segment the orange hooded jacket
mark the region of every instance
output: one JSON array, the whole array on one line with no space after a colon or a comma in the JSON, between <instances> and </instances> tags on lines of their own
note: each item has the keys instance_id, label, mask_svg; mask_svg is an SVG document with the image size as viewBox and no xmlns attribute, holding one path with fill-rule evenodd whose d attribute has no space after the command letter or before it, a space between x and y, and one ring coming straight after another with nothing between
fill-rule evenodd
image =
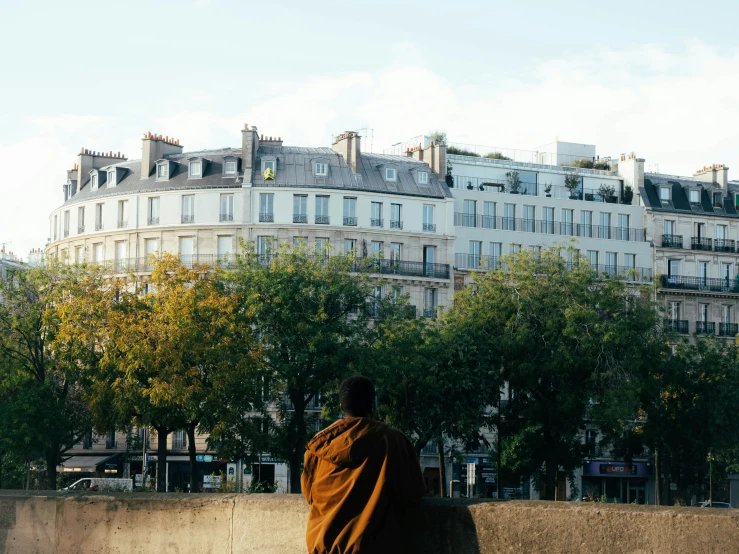
<instances>
[{"instance_id":1,"label":"orange hooded jacket","mask_svg":"<svg viewBox=\"0 0 739 554\"><path fill-rule=\"evenodd\" d=\"M373 553L392 554L401 552L400 510L403 506L419 501L424 492L425 487L417 456L409 440L400 432L382 423L366 418L349 417L338 421L318 434L308 443L305 455L302 482L303 493L310 506L306 537L309 554L368 554Z\"/></svg>"}]
</instances>

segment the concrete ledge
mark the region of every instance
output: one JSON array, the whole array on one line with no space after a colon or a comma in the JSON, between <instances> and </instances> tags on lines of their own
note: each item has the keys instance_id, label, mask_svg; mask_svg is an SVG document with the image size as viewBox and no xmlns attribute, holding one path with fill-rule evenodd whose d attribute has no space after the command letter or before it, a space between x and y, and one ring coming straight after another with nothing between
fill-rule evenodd
<instances>
[{"instance_id":1,"label":"concrete ledge","mask_svg":"<svg viewBox=\"0 0 739 554\"><path fill-rule=\"evenodd\" d=\"M304 534L307 517L307 507L302 497L283 495L209 494L173 494L163 495L143 493L95 494L60 493L30 494L19 491L2 491L0 495L0 554L252 554L294 554L306 552ZM471 554L502 552L662 553L739 552L739 511L687 508L517 501L507 502L484 502L430 499L406 515L406 553Z\"/></svg>"}]
</instances>

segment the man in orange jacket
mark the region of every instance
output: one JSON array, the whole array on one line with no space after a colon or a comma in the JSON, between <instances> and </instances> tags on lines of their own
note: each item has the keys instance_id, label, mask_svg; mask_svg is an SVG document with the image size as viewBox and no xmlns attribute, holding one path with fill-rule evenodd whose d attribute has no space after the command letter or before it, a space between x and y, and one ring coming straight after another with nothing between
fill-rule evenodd
<instances>
[{"instance_id":1,"label":"man in orange jacket","mask_svg":"<svg viewBox=\"0 0 739 554\"><path fill-rule=\"evenodd\" d=\"M357 376L345 380L340 387L340 404L345 417L319 433L308 443L305 455L302 489L310 508L306 537L309 554L392 554L401 552L400 512L403 507L419 501L425 488L417 456L410 442L401 432L372 419L375 401L375 391L372 382L365 377Z\"/></svg>"}]
</instances>

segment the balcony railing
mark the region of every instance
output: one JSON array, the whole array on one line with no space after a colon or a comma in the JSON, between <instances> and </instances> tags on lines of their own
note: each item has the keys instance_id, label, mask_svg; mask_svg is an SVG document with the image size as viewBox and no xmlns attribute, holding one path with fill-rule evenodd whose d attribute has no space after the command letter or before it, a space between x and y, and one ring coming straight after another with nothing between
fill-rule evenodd
<instances>
[{"instance_id":1,"label":"balcony railing","mask_svg":"<svg viewBox=\"0 0 739 554\"><path fill-rule=\"evenodd\" d=\"M63 234L63 235L65 238L69 236L69 229L64 229Z\"/></svg>"},{"instance_id":2,"label":"balcony railing","mask_svg":"<svg viewBox=\"0 0 739 554\"><path fill-rule=\"evenodd\" d=\"M97 222L95 225L95 229L96 231L100 231L104 229L104 226L102 222Z\"/></svg>"},{"instance_id":3,"label":"balcony railing","mask_svg":"<svg viewBox=\"0 0 739 554\"><path fill-rule=\"evenodd\" d=\"M260 213L259 216L259 222L267 222L271 223L274 222L274 214L272 213Z\"/></svg>"},{"instance_id":4,"label":"balcony railing","mask_svg":"<svg viewBox=\"0 0 739 554\"><path fill-rule=\"evenodd\" d=\"M739 293L739 287L735 281L728 278L717 278L699 277L676 275L661 275L661 284L662 288L692 290L731 293Z\"/></svg>"},{"instance_id":5,"label":"balcony railing","mask_svg":"<svg viewBox=\"0 0 739 554\"><path fill-rule=\"evenodd\" d=\"M689 334L689 324L687 320L668 319L664 321L664 328L680 334Z\"/></svg>"},{"instance_id":6,"label":"balcony railing","mask_svg":"<svg viewBox=\"0 0 739 554\"><path fill-rule=\"evenodd\" d=\"M157 216L152 216L148 218L147 223L149 225L158 225L160 221L160 218Z\"/></svg>"},{"instance_id":7,"label":"balcony railing","mask_svg":"<svg viewBox=\"0 0 739 554\"><path fill-rule=\"evenodd\" d=\"M739 324L735 323L719 323L719 336L735 337L739 333Z\"/></svg>"},{"instance_id":8,"label":"balcony railing","mask_svg":"<svg viewBox=\"0 0 739 554\"><path fill-rule=\"evenodd\" d=\"M436 224L432 223L423 223L423 231L426 232L436 232Z\"/></svg>"},{"instance_id":9,"label":"balcony railing","mask_svg":"<svg viewBox=\"0 0 739 554\"><path fill-rule=\"evenodd\" d=\"M714 242L714 251L719 252L726 252L731 253L735 252L735 241L728 239L716 239Z\"/></svg>"},{"instance_id":10,"label":"balcony railing","mask_svg":"<svg viewBox=\"0 0 739 554\"><path fill-rule=\"evenodd\" d=\"M390 223L390 228L393 229L403 229L403 225L402 221L395 220L391 220Z\"/></svg>"},{"instance_id":11,"label":"balcony railing","mask_svg":"<svg viewBox=\"0 0 739 554\"><path fill-rule=\"evenodd\" d=\"M83 234L85 231L85 227L84 225L80 225L79 227L78 225L78 234Z\"/></svg>"},{"instance_id":12,"label":"balcony railing","mask_svg":"<svg viewBox=\"0 0 739 554\"><path fill-rule=\"evenodd\" d=\"M618 266L605 264L601 264L597 266L592 266L600 276L611 279L614 278L621 278L629 282L652 282L652 268L642 267ZM454 268L460 270L478 270L482 271L495 270L503 268L501 261L498 257L460 253L455 254L455 261ZM567 263L569 269L573 268L572 264Z\"/></svg>"},{"instance_id":13,"label":"balcony railing","mask_svg":"<svg viewBox=\"0 0 739 554\"><path fill-rule=\"evenodd\" d=\"M116 273L145 272L152 270L156 262L149 257L141 257L137 258L124 258L112 261L95 261L89 263L92 265L99 266ZM235 267L235 258L231 255L225 255L221 256L213 255L180 255L179 257L182 264L186 267L191 268L196 265L207 265L212 266L216 265L226 268L231 268Z\"/></svg>"},{"instance_id":14,"label":"balcony railing","mask_svg":"<svg viewBox=\"0 0 739 554\"><path fill-rule=\"evenodd\" d=\"M355 217L343 217L343 225L348 226L357 226L357 218Z\"/></svg>"},{"instance_id":15,"label":"balcony railing","mask_svg":"<svg viewBox=\"0 0 739 554\"><path fill-rule=\"evenodd\" d=\"M357 271L363 269L371 273L377 273L387 275L398 275L424 277L439 279L450 279L450 269L448 264L428 263L412 261L404 261L381 259L358 258L354 265L354 270Z\"/></svg>"},{"instance_id":16,"label":"balcony railing","mask_svg":"<svg viewBox=\"0 0 739 554\"><path fill-rule=\"evenodd\" d=\"M117 226L119 229L128 227L128 221L123 219L119 219L117 222Z\"/></svg>"},{"instance_id":17,"label":"balcony railing","mask_svg":"<svg viewBox=\"0 0 739 554\"><path fill-rule=\"evenodd\" d=\"M542 184L522 182L516 194L529 196L552 197L558 199L572 199L581 201L619 203L618 195L619 191L615 190L615 195L607 199L601 196L598 189L583 189L581 184L573 194L563 185L553 185L548 194ZM478 190L487 192L511 194L509 183L504 179L454 175L453 180L453 188L457 189ZM578 170L582 175L591 175L593 170ZM599 170L594 173L603 175Z\"/></svg>"},{"instance_id":18,"label":"balcony railing","mask_svg":"<svg viewBox=\"0 0 739 554\"><path fill-rule=\"evenodd\" d=\"M455 226L517 231L588 238L598 238L637 242L646 242L646 234L644 229L626 227L606 226L579 223L559 222L548 220L542 220L473 214L455 212L454 217Z\"/></svg>"},{"instance_id":19,"label":"balcony railing","mask_svg":"<svg viewBox=\"0 0 739 554\"><path fill-rule=\"evenodd\" d=\"M181 221L183 224L186 223L194 223L195 219L195 216L193 215L182 215Z\"/></svg>"},{"instance_id":20,"label":"balcony railing","mask_svg":"<svg viewBox=\"0 0 739 554\"><path fill-rule=\"evenodd\" d=\"M435 318L437 314L437 311L435 307L425 307L423 310L423 316L426 318Z\"/></svg>"},{"instance_id":21,"label":"balcony railing","mask_svg":"<svg viewBox=\"0 0 739 554\"><path fill-rule=\"evenodd\" d=\"M219 217L219 221L222 222L230 222L234 221L234 218L233 213L220 213ZM261 217L260 220L261 222Z\"/></svg>"},{"instance_id":22,"label":"balcony railing","mask_svg":"<svg viewBox=\"0 0 739 554\"><path fill-rule=\"evenodd\" d=\"M680 235L675 235L663 234L661 240L661 247L670 248L683 248L683 237Z\"/></svg>"},{"instance_id":23,"label":"balcony railing","mask_svg":"<svg viewBox=\"0 0 739 554\"><path fill-rule=\"evenodd\" d=\"M371 218L370 222L372 227L383 227L383 219Z\"/></svg>"},{"instance_id":24,"label":"balcony railing","mask_svg":"<svg viewBox=\"0 0 739 554\"><path fill-rule=\"evenodd\" d=\"M327 215L316 215L315 218L315 224L319 224L328 225L330 221L330 217Z\"/></svg>"},{"instance_id":25,"label":"balcony railing","mask_svg":"<svg viewBox=\"0 0 739 554\"><path fill-rule=\"evenodd\" d=\"M293 223L307 223L307 214L294 214L293 217Z\"/></svg>"},{"instance_id":26,"label":"balcony railing","mask_svg":"<svg viewBox=\"0 0 739 554\"><path fill-rule=\"evenodd\" d=\"M712 245L713 241L709 238L696 237L692 237L691 242L691 250L701 250L712 251Z\"/></svg>"},{"instance_id":27,"label":"balcony railing","mask_svg":"<svg viewBox=\"0 0 739 554\"><path fill-rule=\"evenodd\" d=\"M695 334L715 334L715 330L716 324L714 322L696 321L696 327Z\"/></svg>"}]
</instances>

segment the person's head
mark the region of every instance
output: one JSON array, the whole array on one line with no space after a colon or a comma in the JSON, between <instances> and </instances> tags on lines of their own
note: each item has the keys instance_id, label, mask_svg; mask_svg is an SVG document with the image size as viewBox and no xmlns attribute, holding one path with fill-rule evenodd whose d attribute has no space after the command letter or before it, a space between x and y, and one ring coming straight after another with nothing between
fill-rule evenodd
<instances>
[{"instance_id":1,"label":"person's head","mask_svg":"<svg viewBox=\"0 0 739 554\"><path fill-rule=\"evenodd\" d=\"M372 417L374 412L375 400L375 391L373 383L367 378L362 376L354 376L348 378L341 383L339 390L339 394L340 406L344 414L349 417Z\"/></svg>"}]
</instances>

